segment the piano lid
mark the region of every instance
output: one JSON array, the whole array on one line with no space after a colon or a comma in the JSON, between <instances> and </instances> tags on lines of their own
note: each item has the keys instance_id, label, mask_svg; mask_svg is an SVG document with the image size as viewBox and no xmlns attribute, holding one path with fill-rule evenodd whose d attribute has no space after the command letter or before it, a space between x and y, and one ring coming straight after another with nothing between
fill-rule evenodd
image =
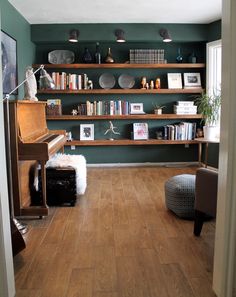
<instances>
[{"instance_id":1,"label":"piano lid","mask_svg":"<svg viewBox=\"0 0 236 297\"><path fill-rule=\"evenodd\" d=\"M46 102L25 100L18 100L17 103L17 118L19 129L19 136L22 142L27 142L34 141L40 137L48 132L46 121L46 115L45 108Z\"/></svg>"}]
</instances>

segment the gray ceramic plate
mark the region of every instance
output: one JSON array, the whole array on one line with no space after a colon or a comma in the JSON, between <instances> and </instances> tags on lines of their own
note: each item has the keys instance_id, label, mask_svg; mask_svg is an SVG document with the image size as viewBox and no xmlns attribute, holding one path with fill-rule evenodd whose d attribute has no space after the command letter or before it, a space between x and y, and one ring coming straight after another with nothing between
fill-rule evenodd
<instances>
[{"instance_id":1,"label":"gray ceramic plate","mask_svg":"<svg viewBox=\"0 0 236 297\"><path fill-rule=\"evenodd\" d=\"M114 87L115 85L115 79L114 75L113 75L109 73L106 73L102 74L99 78L99 84L101 88L106 89L110 89Z\"/></svg>"},{"instance_id":2,"label":"gray ceramic plate","mask_svg":"<svg viewBox=\"0 0 236 297\"><path fill-rule=\"evenodd\" d=\"M70 64L74 62L75 58L74 52L67 50L55 50L48 53L48 59L49 63L54 64Z\"/></svg>"},{"instance_id":3,"label":"gray ceramic plate","mask_svg":"<svg viewBox=\"0 0 236 297\"><path fill-rule=\"evenodd\" d=\"M133 87L135 83L135 80L133 76L127 74L123 74L119 76L118 81L119 86L124 89L129 89Z\"/></svg>"}]
</instances>

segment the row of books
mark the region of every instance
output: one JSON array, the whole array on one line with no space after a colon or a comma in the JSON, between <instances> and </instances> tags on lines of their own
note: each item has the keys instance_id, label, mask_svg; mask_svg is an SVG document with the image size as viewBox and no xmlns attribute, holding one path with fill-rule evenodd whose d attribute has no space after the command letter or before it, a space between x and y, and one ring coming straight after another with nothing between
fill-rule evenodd
<instances>
[{"instance_id":1,"label":"row of books","mask_svg":"<svg viewBox=\"0 0 236 297\"><path fill-rule=\"evenodd\" d=\"M164 129L163 138L165 140L192 140L196 138L196 123L186 122L181 122L178 124L170 125L166 125L162 128Z\"/></svg>"},{"instance_id":2,"label":"row of books","mask_svg":"<svg viewBox=\"0 0 236 297\"><path fill-rule=\"evenodd\" d=\"M89 81L87 74L74 74L62 72L61 73L57 72L52 72L52 78L55 84L55 89L58 90L78 90L87 89L89 88L88 79Z\"/></svg>"},{"instance_id":3,"label":"row of books","mask_svg":"<svg viewBox=\"0 0 236 297\"><path fill-rule=\"evenodd\" d=\"M130 63L164 63L166 62L164 56L164 49L130 49L129 53L129 57Z\"/></svg>"},{"instance_id":4,"label":"row of books","mask_svg":"<svg viewBox=\"0 0 236 297\"><path fill-rule=\"evenodd\" d=\"M113 100L109 101L93 101L95 102L86 101L86 103L82 103L78 105L78 115L89 115L87 116L96 115L128 115L130 112L130 106L129 102L121 100Z\"/></svg>"},{"instance_id":5,"label":"row of books","mask_svg":"<svg viewBox=\"0 0 236 297\"><path fill-rule=\"evenodd\" d=\"M174 104L174 114L188 114L190 115L197 114L197 106L194 105L194 101L177 101L175 106Z\"/></svg>"}]
</instances>

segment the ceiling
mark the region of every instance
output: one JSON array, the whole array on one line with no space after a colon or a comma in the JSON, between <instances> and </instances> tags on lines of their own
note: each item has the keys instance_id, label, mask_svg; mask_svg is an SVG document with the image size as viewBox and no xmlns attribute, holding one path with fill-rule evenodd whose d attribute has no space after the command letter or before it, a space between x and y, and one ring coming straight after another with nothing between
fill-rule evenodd
<instances>
[{"instance_id":1,"label":"ceiling","mask_svg":"<svg viewBox=\"0 0 236 297\"><path fill-rule=\"evenodd\" d=\"M31 24L46 24L79 23L194 23L207 24L212 22L221 18L221 0L147 0L118 0L114 1L110 0L68 0L64 1L60 0L49 0L45 1L33 0L26 0L22 1L16 0L8 0L25 18Z\"/></svg>"}]
</instances>

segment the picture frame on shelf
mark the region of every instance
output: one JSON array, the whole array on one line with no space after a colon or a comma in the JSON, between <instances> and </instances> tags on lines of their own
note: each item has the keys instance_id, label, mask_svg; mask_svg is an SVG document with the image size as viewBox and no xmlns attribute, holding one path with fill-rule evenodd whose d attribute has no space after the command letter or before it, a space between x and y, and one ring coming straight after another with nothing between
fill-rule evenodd
<instances>
[{"instance_id":1,"label":"picture frame on shelf","mask_svg":"<svg viewBox=\"0 0 236 297\"><path fill-rule=\"evenodd\" d=\"M167 76L168 85L168 89L181 89L183 88L182 81L182 77L181 73L168 73Z\"/></svg>"},{"instance_id":2,"label":"picture frame on shelf","mask_svg":"<svg viewBox=\"0 0 236 297\"><path fill-rule=\"evenodd\" d=\"M184 88L196 88L201 87L201 78L200 73L184 73Z\"/></svg>"},{"instance_id":3,"label":"picture frame on shelf","mask_svg":"<svg viewBox=\"0 0 236 297\"><path fill-rule=\"evenodd\" d=\"M2 61L2 78L3 90L3 94L7 94L11 92L11 91L15 89L18 84L17 75L17 41L12 37L3 31L1 31L1 39ZM16 90L12 93L14 94L18 94L18 90Z\"/></svg>"},{"instance_id":4,"label":"picture frame on shelf","mask_svg":"<svg viewBox=\"0 0 236 297\"><path fill-rule=\"evenodd\" d=\"M130 114L145 114L145 112L143 110L143 103L130 103Z\"/></svg>"},{"instance_id":5,"label":"picture frame on shelf","mask_svg":"<svg viewBox=\"0 0 236 297\"><path fill-rule=\"evenodd\" d=\"M149 136L148 125L147 123L133 123L133 140L148 140Z\"/></svg>"},{"instance_id":6,"label":"picture frame on shelf","mask_svg":"<svg viewBox=\"0 0 236 297\"><path fill-rule=\"evenodd\" d=\"M80 124L80 140L94 140L94 124Z\"/></svg>"}]
</instances>

